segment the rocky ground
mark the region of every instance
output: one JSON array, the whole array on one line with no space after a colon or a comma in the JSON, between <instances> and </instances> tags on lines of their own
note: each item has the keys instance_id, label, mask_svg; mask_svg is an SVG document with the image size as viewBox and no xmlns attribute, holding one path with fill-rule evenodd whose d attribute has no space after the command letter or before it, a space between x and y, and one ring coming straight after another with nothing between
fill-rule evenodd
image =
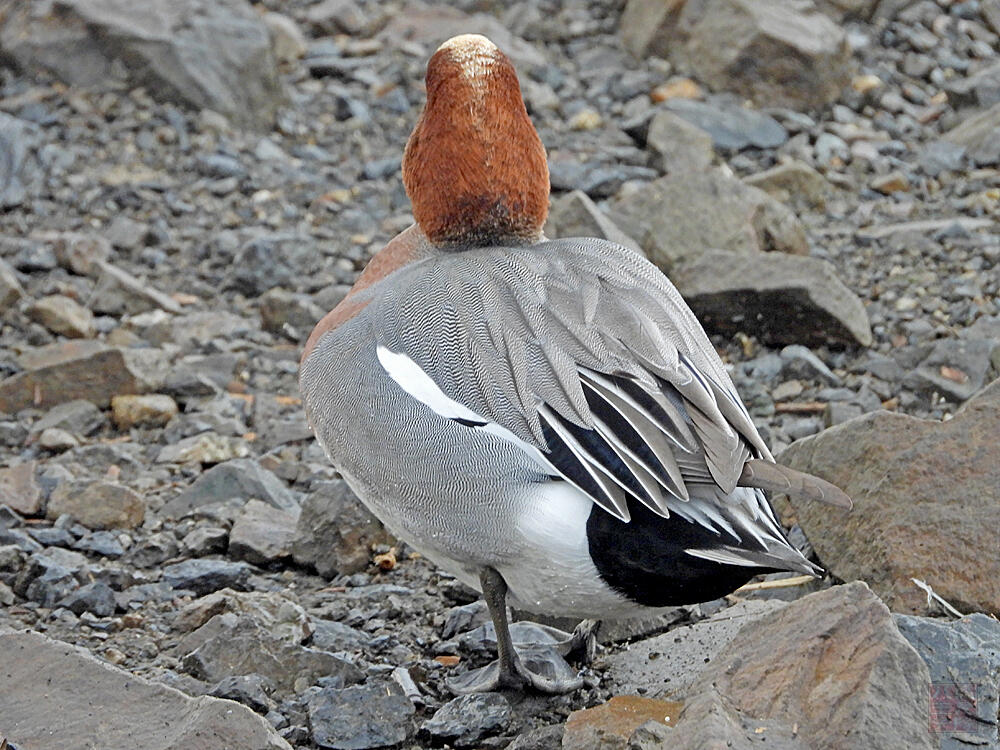
<instances>
[{"instance_id":1,"label":"rocky ground","mask_svg":"<svg viewBox=\"0 0 1000 750\"><path fill-rule=\"evenodd\" d=\"M995 0L825 0L816 7L784 0L459 2L448 5L354 0L118 3L102 0L28 3L0 2L0 620L0 748L70 748L695 747L714 740L732 747L996 747L1000 673L1000 384L1000 247L1000 4ZM549 236L600 235L639 247L672 277L709 328L761 430L784 460L835 481L856 498L854 513L778 502L794 538L832 572L823 582L767 583L644 622L609 624L583 690L556 698L492 694L454 700L443 680L488 658L490 637L477 596L395 541L360 508L310 437L296 392L297 358L311 325L342 297L371 254L412 221L398 174L402 149L422 104L424 63L439 41L467 30L485 33L511 55L549 156L554 191Z\"/></svg>"}]
</instances>

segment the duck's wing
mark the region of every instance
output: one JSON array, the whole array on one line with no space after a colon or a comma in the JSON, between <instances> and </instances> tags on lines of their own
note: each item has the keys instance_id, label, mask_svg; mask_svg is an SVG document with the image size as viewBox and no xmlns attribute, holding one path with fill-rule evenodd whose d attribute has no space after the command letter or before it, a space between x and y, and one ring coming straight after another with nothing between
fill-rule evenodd
<instances>
[{"instance_id":1,"label":"duck's wing","mask_svg":"<svg viewBox=\"0 0 1000 750\"><path fill-rule=\"evenodd\" d=\"M630 498L667 517L671 512L741 541L755 536L785 540L770 507L759 491L734 492L739 484L768 488L793 475L759 468L775 464L703 329L671 283L643 257L612 243L588 239L551 241L530 247L466 251L404 270L380 296L373 314L381 364L401 388L443 417L508 438L536 459L540 467L573 483L608 512L628 522ZM783 482L783 490L792 492L809 483L799 480Z\"/></svg>"}]
</instances>

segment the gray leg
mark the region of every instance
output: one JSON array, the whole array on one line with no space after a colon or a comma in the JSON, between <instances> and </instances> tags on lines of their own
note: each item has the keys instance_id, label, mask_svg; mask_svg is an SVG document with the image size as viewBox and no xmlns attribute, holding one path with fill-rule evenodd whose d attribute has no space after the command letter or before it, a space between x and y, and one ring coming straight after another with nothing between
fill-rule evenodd
<instances>
[{"instance_id":1,"label":"gray leg","mask_svg":"<svg viewBox=\"0 0 1000 750\"><path fill-rule=\"evenodd\" d=\"M493 568L486 568L479 574L483 594L493 621L497 639L498 659L485 667L471 671L450 681L448 686L456 693L486 692L506 688L524 689L531 688L541 692L556 694L570 692L582 687L582 680L571 667L560 658L561 666L556 674L543 675L528 668L514 649L510 634L506 611L506 601L507 586L501 575Z\"/></svg>"}]
</instances>

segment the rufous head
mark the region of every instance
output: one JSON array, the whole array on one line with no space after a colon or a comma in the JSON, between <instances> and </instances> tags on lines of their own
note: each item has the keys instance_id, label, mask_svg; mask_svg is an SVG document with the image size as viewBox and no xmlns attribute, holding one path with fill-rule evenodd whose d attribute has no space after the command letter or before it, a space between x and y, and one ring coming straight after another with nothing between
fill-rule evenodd
<instances>
[{"instance_id":1,"label":"rufous head","mask_svg":"<svg viewBox=\"0 0 1000 750\"><path fill-rule=\"evenodd\" d=\"M480 246L510 242L532 242L540 239L548 209L549 177L544 147L526 111L515 70L507 57L485 36L468 34L451 38L439 47L428 63L426 76L427 102L407 145L402 162L404 183L417 224L432 243L441 246Z\"/></svg>"}]
</instances>

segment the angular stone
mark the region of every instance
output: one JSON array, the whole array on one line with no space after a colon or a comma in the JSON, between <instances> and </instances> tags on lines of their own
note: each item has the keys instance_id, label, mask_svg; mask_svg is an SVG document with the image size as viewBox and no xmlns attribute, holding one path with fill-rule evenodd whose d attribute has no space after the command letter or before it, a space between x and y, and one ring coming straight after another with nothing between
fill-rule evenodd
<instances>
[{"instance_id":1,"label":"angular stone","mask_svg":"<svg viewBox=\"0 0 1000 750\"><path fill-rule=\"evenodd\" d=\"M251 570L246 563L209 559L198 559L175 563L164 568L162 580L173 588L179 590L190 590L199 595L208 594L223 588L242 590L246 589Z\"/></svg>"},{"instance_id":2,"label":"angular stone","mask_svg":"<svg viewBox=\"0 0 1000 750\"><path fill-rule=\"evenodd\" d=\"M412 736L414 707L394 682L374 683L342 689L327 687L311 696L308 703L310 724L314 742L321 748L332 750L363 750L398 745Z\"/></svg>"},{"instance_id":3,"label":"angular stone","mask_svg":"<svg viewBox=\"0 0 1000 750\"><path fill-rule=\"evenodd\" d=\"M432 4L411 0L395 14L378 37L386 44L394 47L404 41L415 42L425 45L429 51L435 49L440 43L453 36L475 30L491 39L514 63L519 70L528 70L547 65L547 61L540 48L511 33L507 26L490 13L467 14L460 9L447 4Z\"/></svg>"},{"instance_id":4,"label":"angular stone","mask_svg":"<svg viewBox=\"0 0 1000 750\"><path fill-rule=\"evenodd\" d=\"M175 630L186 633L196 630L216 615L228 613L249 617L273 636L292 644L301 644L312 635L312 622L303 608L282 594L274 592L240 592L225 588L193 601L178 613L173 625ZM199 640L194 646L201 645Z\"/></svg>"},{"instance_id":5,"label":"angular stone","mask_svg":"<svg viewBox=\"0 0 1000 750\"><path fill-rule=\"evenodd\" d=\"M37 150L41 143L40 131L38 126L0 111L0 209L8 209L21 205L27 199L36 195L41 188L44 177L37 156ZM3 37L0 31L0 52L3 52Z\"/></svg>"},{"instance_id":6,"label":"angular stone","mask_svg":"<svg viewBox=\"0 0 1000 750\"><path fill-rule=\"evenodd\" d=\"M802 205L815 210L824 210L827 198L833 193L833 187L822 175L807 164L793 159L761 172L743 178L744 183L763 190L777 200L787 205Z\"/></svg>"},{"instance_id":7,"label":"angular stone","mask_svg":"<svg viewBox=\"0 0 1000 750\"><path fill-rule=\"evenodd\" d=\"M854 501L854 510L848 514L813 503L793 502L796 517L822 562L839 579L863 578L895 612L922 614L928 611L927 596L911 579L925 580L939 596L963 611L1000 612L1000 556L986 552L997 548L996 529L1000 528L1000 452L996 438L1000 431L1000 399L985 397L970 400L954 418L944 423L900 414L877 411L796 442L780 455L780 462L827 479L843 489Z\"/></svg>"},{"instance_id":8,"label":"angular stone","mask_svg":"<svg viewBox=\"0 0 1000 750\"><path fill-rule=\"evenodd\" d=\"M789 256L781 253L740 254L713 250L678 268L671 278L708 331L730 334L740 332L758 336L762 341L779 344L859 343L867 347L873 340L868 318L861 300L840 281L832 265L818 258Z\"/></svg>"},{"instance_id":9,"label":"angular stone","mask_svg":"<svg viewBox=\"0 0 1000 750\"><path fill-rule=\"evenodd\" d=\"M292 554L296 563L314 567L321 576L331 578L338 574L358 573L369 565L372 545L391 543L392 538L379 521L364 508L345 482L338 480L321 484L305 498L292 547Z\"/></svg>"},{"instance_id":10,"label":"angular stone","mask_svg":"<svg viewBox=\"0 0 1000 750\"><path fill-rule=\"evenodd\" d=\"M213 432L204 432L181 440L174 444L165 446L157 453L156 463L183 463L194 462L204 464L216 464L247 456L251 453L246 440Z\"/></svg>"},{"instance_id":11,"label":"angular stone","mask_svg":"<svg viewBox=\"0 0 1000 750\"><path fill-rule=\"evenodd\" d=\"M612 688L617 692L640 691L646 696L657 698L685 696L691 684L715 655L722 651L743 627L785 606L784 602L773 600L744 600L719 612L706 620L674 628L668 632L632 643L629 648L608 657L609 668L608 675Z\"/></svg>"},{"instance_id":12,"label":"angular stone","mask_svg":"<svg viewBox=\"0 0 1000 750\"><path fill-rule=\"evenodd\" d=\"M106 584L102 582L92 582L81 587L58 602L58 606L64 607L78 615L88 612L100 617L107 617L113 615L116 608L116 604L113 590Z\"/></svg>"},{"instance_id":13,"label":"angular stone","mask_svg":"<svg viewBox=\"0 0 1000 750\"><path fill-rule=\"evenodd\" d=\"M675 0L630 0L621 21L625 45L635 57L644 58L651 54L667 58L716 90L730 91L769 106L785 106L795 109L821 107L837 99L850 78L850 51L843 31L827 17L793 0L705 0L682 3Z\"/></svg>"},{"instance_id":14,"label":"angular stone","mask_svg":"<svg viewBox=\"0 0 1000 750\"><path fill-rule=\"evenodd\" d=\"M51 428L58 428L77 435L86 436L90 435L97 431L107 423L105 416L98 407L88 400L77 399L56 405L50 409L40 418L31 425L30 434L36 434Z\"/></svg>"},{"instance_id":15,"label":"angular stone","mask_svg":"<svg viewBox=\"0 0 1000 750\"><path fill-rule=\"evenodd\" d=\"M73 435L67 431L59 428L47 428L41 432L37 439L38 446L43 449L55 452L60 452L80 446L80 441Z\"/></svg>"},{"instance_id":16,"label":"angular stone","mask_svg":"<svg viewBox=\"0 0 1000 750\"><path fill-rule=\"evenodd\" d=\"M205 472L188 488L167 503L161 512L168 517L178 518L208 504L235 501L242 504L252 499L260 500L280 510L291 511L298 509L298 499L279 478L252 459L234 459L217 465Z\"/></svg>"},{"instance_id":17,"label":"angular stone","mask_svg":"<svg viewBox=\"0 0 1000 750\"><path fill-rule=\"evenodd\" d=\"M575 711L567 719L561 746L567 750L626 750L629 739L638 728L651 720L667 726L673 726L684 704L631 695L619 695L600 705Z\"/></svg>"},{"instance_id":18,"label":"angular stone","mask_svg":"<svg viewBox=\"0 0 1000 750\"><path fill-rule=\"evenodd\" d=\"M609 240L638 251L639 247L638 243L622 231L593 201L587 194L579 190L575 190L553 200L545 227L545 235L551 238L586 237L595 237Z\"/></svg>"},{"instance_id":19,"label":"angular stone","mask_svg":"<svg viewBox=\"0 0 1000 750\"><path fill-rule=\"evenodd\" d=\"M965 148L968 156L979 166L1000 165L1000 102L987 109L968 117L956 127L944 134L943 140Z\"/></svg>"},{"instance_id":20,"label":"angular stone","mask_svg":"<svg viewBox=\"0 0 1000 750\"><path fill-rule=\"evenodd\" d=\"M329 653L291 643L284 639L277 637L251 617L226 613L213 617L202 627L186 636L177 646L183 668L198 679L214 683L231 676L258 674L272 682L279 693L299 692L314 684L321 677L338 681L341 686L357 683L363 679L363 674L357 667Z\"/></svg>"},{"instance_id":21,"label":"angular stone","mask_svg":"<svg viewBox=\"0 0 1000 750\"><path fill-rule=\"evenodd\" d=\"M779 122L767 114L745 107L737 100L727 95L718 95L706 101L680 98L671 100L666 104L667 109L692 125L704 131L710 136L715 147L732 150L740 150L748 147L765 148L775 148L788 141L788 133Z\"/></svg>"},{"instance_id":22,"label":"angular stone","mask_svg":"<svg viewBox=\"0 0 1000 750\"><path fill-rule=\"evenodd\" d=\"M260 299L260 314L263 329L275 333L285 334L294 339L305 338L325 312L306 295L290 292L277 286L265 293Z\"/></svg>"},{"instance_id":23,"label":"angular stone","mask_svg":"<svg viewBox=\"0 0 1000 750\"><path fill-rule=\"evenodd\" d=\"M285 96L272 53L268 30L249 4L243 0L159 0L143 3L129 3L118 0L69 0L58 5L59 13L18 6L6 17L0 31L0 49L22 69L47 71L68 84L86 87L121 79L131 86L144 86L156 97L222 113L240 125L269 127ZM47 0L40 7L49 9L55 5Z\"/></svg>"},{"instance_id":24,"label":"angular stone","mask_svg":"<svg viewBox=\"0 0 1000 750\"><path fill-rule=\"evenodd\" d=\"M714 689L706 689L686 702L674 729L667 734L663 743L650 745L650 750L696 750L703 748L734 750L757 750L763 746L770 750L812 750L812 746L806 737L801 736L796 722L787 723L753 716L740 711Z\"/></svg>"},{"instance_id":25,"label":"angular stone","mask_svg":"<svg viewBox=\"0 0 1000 750\"><path fill-rule=\"evenodd\" d=\"M511 719L511 707L506 698L498 693L484 693L460 696L446 703L421 725L421 731L429 735L437 742L449 743L457 747L466 747L472 745L485 736L503 733Z\"/></svg>"},{"instance_id":26,"label":"angular stone","mask_svg":"<svg viewBox=\"0 0 1000 750\"><path fill-rule=\"evenodd\" d=\"M296 526L299 519L299 512L285 512L258 500L250 500L235 521L229 535L229 552L231 556L247 560L252 563L260 564L273 562L290 556L292 543L296 534Z\"/></svg>"},{"instance_id":27,"label":"angular stone","mask_svg":"<svg viewBox=\"0 0 1000 750\"><path fill-rule=\"evenodd\" d=\"M21 514L31 516L39 514L42 508L42 494L41 489L36 479L36 471L38 464L34 461L28 461L8 468L0 468L0 502Z\"/></svg>"},{"instance_id":28,"label":"angular stone","mask_svg":"<svg viewBox=\"0 0 1000 750\"><path fill-rule=\"evenodd\" d=\"M150 394L146 395L124 395L111 397L112 416L115 423L120 429L128 429L135 426L163 426L179 413L178 405L171 396L163 394Z\"/></svg>"},{"instance_id":29,"label":"angular stone","mask_svg":"<svg viewBox=\"0 0 1000 750\"><path fill-rule=\"evenodd\" d=\"M89 303L95 311L109 315L136 314L160 309L179 315L183 309L172 297L140 280L131 274L106 261L101 261L94 264L98 275Z\"/></svg>"},{"instance_id":30,"label":"angular stone","mask_svg":"<svg viewBox=\"0 0 1000 750\"><path fill-rule=\"evenodd\" d=\"M690 690L693 695L715 690L735 709L748 716L778 721L788 726L797 724L799 733L814 747L899 748L930 750L935 747L928 726L929 676L926 665L897 629L888 610L862 582L856 582L811 594L741 630L724 651L714 658ZM682 715L677 729L685 724Z\"/></svg>"},{"instance_id":31,"label":"angular stone","mask_svg":"<svg viewBox=\"0 0 1000 750\"><path fill-rule=\"evenodd\" d=\"M0 259L0 313L4 312L16 302L24 296L25 292L20 282L14 269L2 259Z\"/></svg>"},{"instance_id":32,"label":"angular stone","mask_svg":"<svg viewBox=\"0 0 1000 750\"><path fill-rule=\"evenodd\" d=\"M272 50L277 61L283 64L292 64L304 55L307 47L306 39L302 31L294 20L288 16L278 12L268 12L263 14L262 19L267 28L270 35Z\"/></svg>"},{"instance_id":33,"label":"angular stone","mask_svg":"<svg viewBox=\"0 0 1000 750\"><path fill-rule=\"evenodd\" d=\"M808 254L808 244L804 228L792 212L764 192L718 172L669 175L653 182L622 191L610 202L609 215L615 223L636 238L651 260L669 274L676 264L698 258L708 249L725 250L732 253L751 254L765 249L801 255Z\"/></svg>"},{"instance_id":34,"label":"angular stone","mask_svg":"<svg viewBox=\"0 0 1000 750\"><path fill-rule=\"evenodd\" d=\"M902 634L917 651L928 666L931 680L931 725L941 736L941 749L949 750L978 745L989 747L1000 746L997 719L1000 702L1000 621L979 612L951 622L922 617L895 615L895 621Z\"/></svg>"},{"instance_id":35,"label":"angular stone","mask_svg":"<svg viewBox=\"0 0 1000 750\"><path fill-rule=\"evenodd\" d=\"M946 88L950 105L957 109L970 106L988 107L1000 102L1000 63L995 63L980 70L972 76L951 81L946 84Z\"/></svg>"},{"instance_id":36,"label":"angular stone","mask_svg":"<svg viewBox=\"0 0 1000 750\"><path fill-rule=\"evenodd\" d=\"M651 118L646 138L647 149L653 153L653 162L656 167L667 173L672 174L706 170L711 164L714 157L713 140L709 133L678 115L669 111L659 111Z\"/></svg>"},{"instance_id":37,"label":"angular stone","mask_svg":"<svg viewBox=\"0 0 1000 750\"><path fill-rule=\"evenodd\" d=\"M982 388L991 372L995 370L994 361L1000 354L1000 339L945 339L935 342L931 351L902 381L905 387L924 393L937 393L954 402L965 401Z\"/></svg>"},{"instance_id":38,"label":"angular stone","mask_svg":"<svg viewBox=\"0 0 1000 750\"><path fill-rule=\"evenodd\" d=\"M265 719L242 705L211 697L190 698L179 691L136 676L98 660L85 651L33 632L0 633L0 659L5 680L19 688L0 691L0 713L3 717L3 737L18 748L99 747L105 750L210 750L226 747L254 750L292 750Z\"/></svg>"},{"instance_id":39,"label":"angular stone","mask_svg":"<svg viewBox=\"0 0 1000 750\"><path fill-rule=\"evenodd\" d=\"M92 313L72 299L62 295L49 295L33 302L26 310L28 316L54 333L66 336L70 338L92 338L96 333Z\"/></svg>"},{"instance_id":40,"label":"angular stone","mask_svg":"<svg viewBox=\"0 0 1000 750\"><path fill-rule=\"evenodd\" d=\"M79 275L89 275L97 265L107 260L112 252L111 243L102 235L77 232L42 232L33 236L51 248L61 266Z\"/></svg>"},{"instance_id":41,"label":"angular stone","mask_svg":"<svg viewBox=\"0 0 1000 750\"><path fill-rule=\"evenodd\" d=\"M145 516L145 506L141 497L131 489L122 485L102 481L92 482L85 480L61 482L52 492L47 505L46 514L48 518L55 519L64 514L68 514L81 524L91 529L134 528L142 524Z\"/></svg>"},{"instance_id":42,"label":"angular stone","mask_svg":"<svg viewBox=\"0 0 1000 750\"><path fill-rule=\"evenodd\" d=\"M148 390L151 385L147 373L134 353L109 347L97 341L85 340L55 344L38 350L28 357L22 356L21 361L27 369L0 382L0 412L13 413L32 406L46 408L74 399L85 399L102 408L109 406L111 397L118 394L133 394Z\"/></svg>"}]
</instances>

